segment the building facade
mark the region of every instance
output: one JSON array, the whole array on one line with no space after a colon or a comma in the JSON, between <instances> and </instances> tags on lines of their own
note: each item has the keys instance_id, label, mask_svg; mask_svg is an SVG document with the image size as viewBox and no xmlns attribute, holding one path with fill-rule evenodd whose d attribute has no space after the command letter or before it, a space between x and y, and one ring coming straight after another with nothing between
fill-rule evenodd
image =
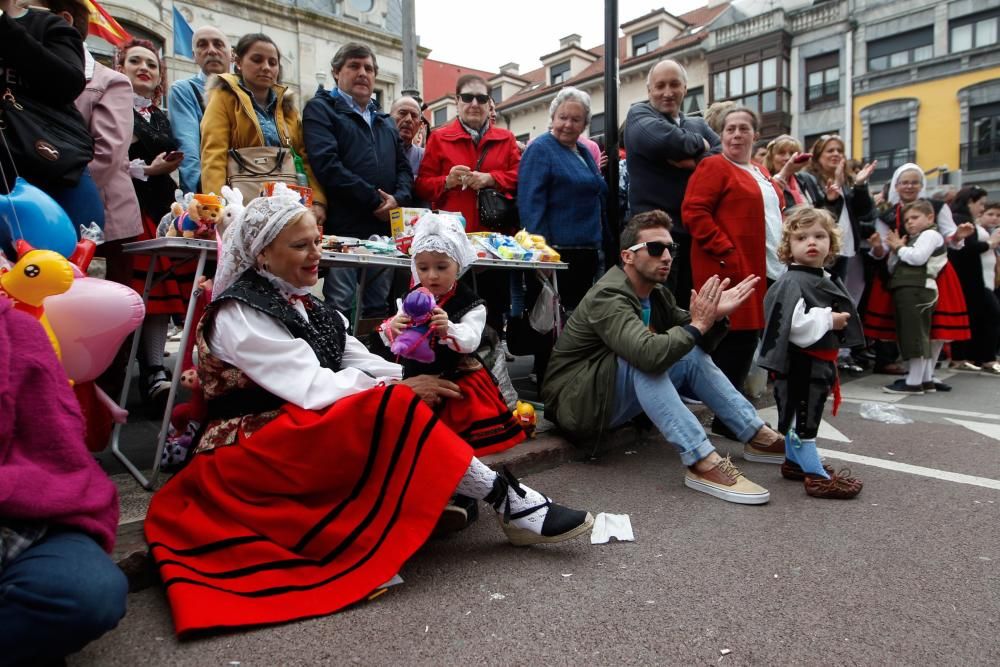
<instances>
[{"instance_id":1,"label":"building facade","mask_svg":"<svg viewBox=\"0 0 1000 667\"><path fill-rule=\"evenodd\" d=\"M376 82L376 96L384 106L398 96L402 88L402 13L400 0L199 0L195 2L177 2L154 0L109 0L101 5L134 37L148 39L161 49L166 61L169 83L192 75L198 70L192 59L174 55L174 7L193 29L210 24L222 30L234 45L243 34L262 32L273 38L281 52L282 80L295 93L300 103L312 96L320 83L328 88L334 85L329 62L338 48L349 41L359 41L371 45L377 56L380 70ZM98 59L108 60L114 48L102 39L91 35L87 44ZM426 49L418 49L418 78L420 60L430 52Z\"/></svg>"},{"instance_id":2,"label":"building facade","mask_svg":"<svg viewBox=\"0 0 1000 667\"><path fill-rule=\"evenodd\" d=\"M905 3L857 0L854 16L857 25L854 54L854 153L879 160L879 171L884 180L899 163L915 162L939 182L980 185L996 193L1000 185L1000 54L998 43L1000 0L955 0L951 2L915 0Z\"/></svg>"},{"instance_id":3,"label":"building facade","mask_svg":"<svg viewBox=\"0 0 1000 667\"><path fill-rule=\"evenodd\" d=\"M515 63L506 64L491 80L498 112L498 123L525 142L547 131L549 126L549 104L562 87L572 85L588 93L592 100L592 118L588 133L593 139L605 134L604 47L582 48L579 35L572 34L560 39L557 49L541 57L542 67L522 74ZM675 59L686 68L688 75L688 93L683 107L686 113L699 112L705 106L707 77L704 43L709 35L711 26L732 9L729 2L712 4L676 17L662 8L622 24L618 47L619 72L618 119L624 121L629 105L647 99L646 78L653 65L665 58Z\"/></svg>"}]
</instances>

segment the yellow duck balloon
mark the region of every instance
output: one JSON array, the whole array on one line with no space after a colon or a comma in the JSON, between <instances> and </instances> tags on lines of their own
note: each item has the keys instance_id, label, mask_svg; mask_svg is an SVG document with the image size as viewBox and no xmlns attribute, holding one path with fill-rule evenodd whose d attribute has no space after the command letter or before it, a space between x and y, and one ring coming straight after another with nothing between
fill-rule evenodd
<instances>
[{"instance_id":1,"label":"yellow duck balloon","mask_svg":"<svg viewBox=\"0 0 1000 667\"><path fill-rule=\"evenodd\" d=\"M18 248L20 258L10 269L0 270L0 294L5 294L14 301L15 308L35 316L43 326L57 355L61 360L61 351L59 343L44 314L43 302L46 297L66 292L72 285L74 278L72 266L68 260L57 252L46 250L33 250L22 241L18 241Z\"/></svg>"}]
</instances>

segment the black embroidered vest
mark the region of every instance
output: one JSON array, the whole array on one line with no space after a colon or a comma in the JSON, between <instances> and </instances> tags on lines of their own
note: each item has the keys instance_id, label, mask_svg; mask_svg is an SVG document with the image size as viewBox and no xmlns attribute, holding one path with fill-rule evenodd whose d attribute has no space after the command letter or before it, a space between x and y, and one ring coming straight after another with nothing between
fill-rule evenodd
<instances>
[{"instance_id":1,"label":"black embroidered vest","mask_svg":"<svg viewBox=\"0 0 1000 667\"><path fill-rule=\"evenodd\" d=\"M282 322L293 336L304 340L314 351L321 365L334 371L340 371L346 339L346 328L340 315L314 296L308 296L309 321L303 318L269 281L251 268L245 272L236 282L210 304L204 317L204 337L209 340L214 326L214 311L226 300L235 299Z\"/></svg>"},{"instance_id":2,"label":"black embroidered vest","mask_svg":"<svg viewBox=\"0 0 1000 667\"><path fill-rule=\"evenodd\" d=\"M445 345L438 344L436 338L432 337L432 344L436 359L430 363L423 363L412 359L400 358L399 362L403 368L403 377L407 378L425 374L432 375L448 376L453 375L465 355L456 351ZM456 292L444 303L439 306L448 314L449 321L457 322L466 314L477 306L486 303L463 283L459 282L456 287Z\"/></svg>"}]
</instances>

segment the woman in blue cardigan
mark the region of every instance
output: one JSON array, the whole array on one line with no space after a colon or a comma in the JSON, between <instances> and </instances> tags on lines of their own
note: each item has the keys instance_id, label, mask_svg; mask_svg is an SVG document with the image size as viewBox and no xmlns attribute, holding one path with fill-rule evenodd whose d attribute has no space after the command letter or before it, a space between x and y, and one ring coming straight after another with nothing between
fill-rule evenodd
<instances>
[{"instance_id":1,"label":"woman in blue cardigan","mask_svg":"<svg viewBox=\"0 0 1000 667\"><path fill-rule=\"evenodd\" d=\"M575 308L604 268L600 252L605 218L606 184L591 153L579 139L591 118L590 95L573 87L564 87L550 104L550 130L530 143L521 160L518 181L518 207L522 226L530 232L543 235L570 268L559 276L560 303L569 311ZM536 351L535 371L540 386L551 345ZM528 280L527 299L529 310L540 289L537 281Z\"/></svg>"}]
</instances>

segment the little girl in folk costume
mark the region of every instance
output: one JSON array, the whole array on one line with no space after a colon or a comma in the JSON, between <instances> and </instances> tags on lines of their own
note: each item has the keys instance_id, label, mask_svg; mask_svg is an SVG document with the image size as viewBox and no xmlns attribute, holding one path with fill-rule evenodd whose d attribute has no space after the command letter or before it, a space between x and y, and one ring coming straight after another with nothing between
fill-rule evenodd
<instances>
[{"instance_id":1,"label":"little girl in folk costume","mask_svg":"<svg viewBox=\"0 0 1000 667\"><path fill-rule=\"evenodd\" d=\"M476 258L476 252L458 221L453 218L429 214L422 217L417 225L410 249L414 289L430 291L436 301L427 322L415 322L404 312L402 302L396 315L382 323L380 334L388 345L410 328L424 323L429 326L426 336L434 355L431 361L418 361L419 355L400 350L404 378L420 375L436 375L457 383L463 398L445 400L437 409L441 420L471 445L478 456L502 451L526 439L523 430L502 398L496 382L475 354L480 345L486 322L486 308L483 300L458 279Z\"/></svg>"},{"instance_id":2,"label":"little girl in folk costume","mask_svg":"<svg viewBox=\"0 0 1000 667\"><path fill-rule=\"evenodd\" d=\"M775 373L774 391L779 417L778 431L786 435L786 458L781 467L781 475L787 479L803 481L807 494L814 497L844 499L853 498L861 491L862 483L845 472L836 473L821 462L816 445L816 438L827 397L832 389L834 396L833 414L836 415L840 400L836 363L838 349L864 343L860 320L844 284L824 269L837 258L840 244L836 221L828 211L799 205L791 210L784 224L778 254L780 260L789 265L788 270L769 288L764 301L766 321L758 365Z\"/></svg>"}]
</instances>

